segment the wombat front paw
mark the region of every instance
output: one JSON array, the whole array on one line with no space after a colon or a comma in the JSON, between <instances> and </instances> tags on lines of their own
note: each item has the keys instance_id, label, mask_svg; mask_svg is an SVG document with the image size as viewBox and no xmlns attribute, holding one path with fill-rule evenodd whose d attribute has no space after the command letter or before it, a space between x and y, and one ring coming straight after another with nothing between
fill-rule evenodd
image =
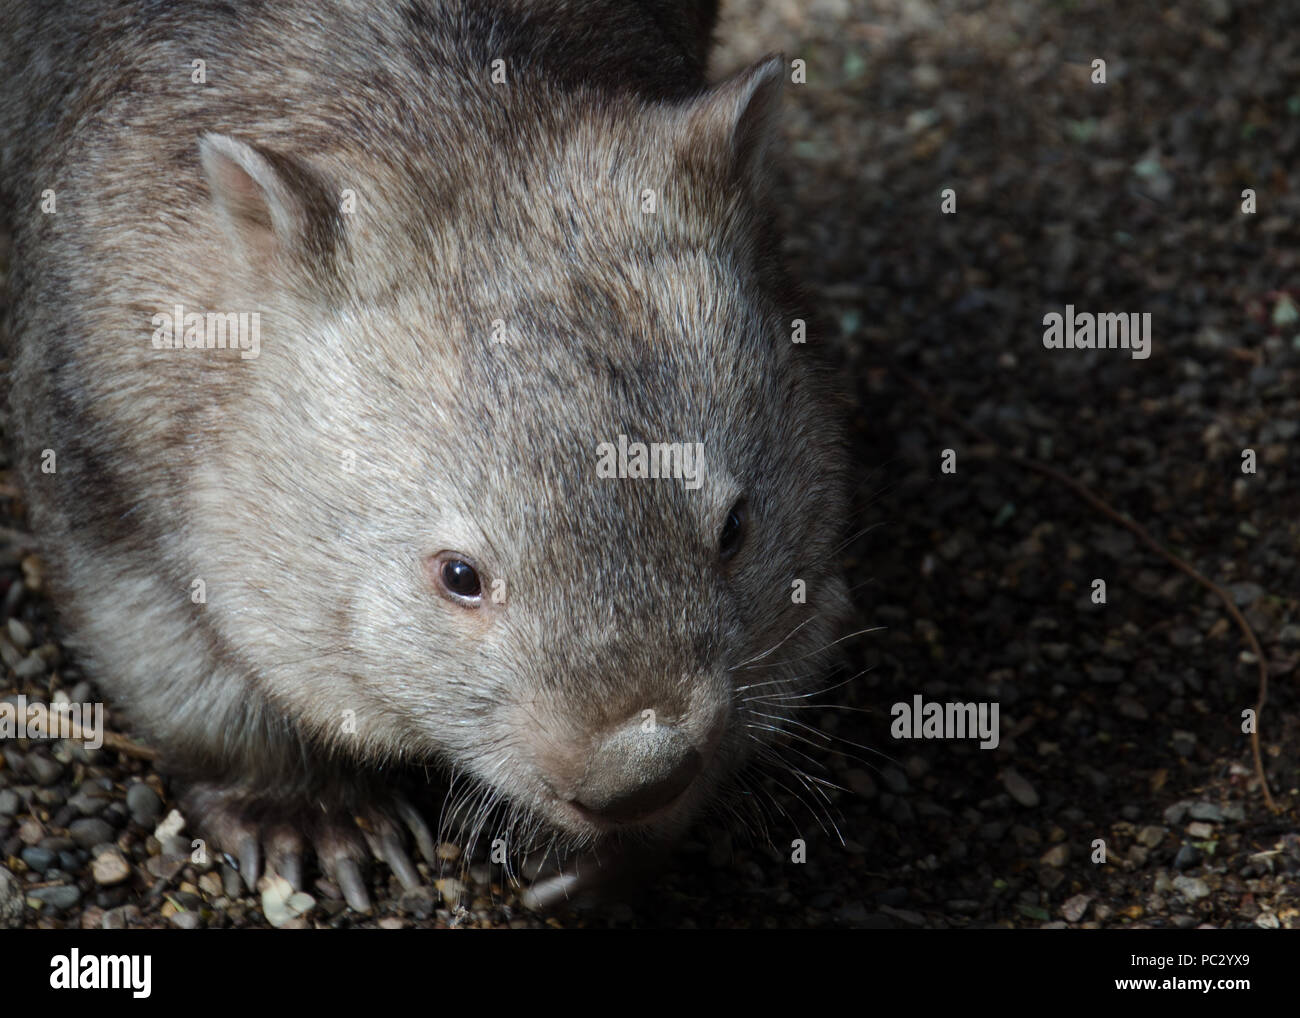
<instances>
[{"instance_id":1,"label":"wombat front paw","mask_svg":"<svg viewBox=\"0 0 1300 1018\"><path fill-rule=\"evenodd\" d=\"M247 888L254 892L265 860L268 868L289 882L295 891L303 888L304 859L314 856L325 877L337 885L348 905L357 912L369 912L370 898L362 873L372 859L385 863L407 890L420 887L420 877L405 847L412 837L421 855L431 865L436 865L434 837L420 814L400 795L374 796L366 803L346 805L346 800L324 801L315 797L293 806L278 800L272 802L243 788L199 783L181 795L181 810L212 849L232 857Z\"/></svg>"}]
</instances>

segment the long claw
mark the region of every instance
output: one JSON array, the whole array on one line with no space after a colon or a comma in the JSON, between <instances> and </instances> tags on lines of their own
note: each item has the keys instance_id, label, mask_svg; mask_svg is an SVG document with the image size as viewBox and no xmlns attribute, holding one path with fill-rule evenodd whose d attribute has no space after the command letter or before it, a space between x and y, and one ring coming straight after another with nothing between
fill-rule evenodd
<instances>
[{"instance_id":1,"label":"long claw","mask_svg":"<svg viewBox=\"0 0 1300 1018\"><path fill-rule=\"evenodd\" d=\"M256 886L260 873L260 851L258 842L255 836L247 834L240 839L238 849L239 871L249 892L256 891Z\"/></svg>"},{"instance_id":2,"label":"long claw","mask_svg":"<svg viewBox=\"0 0 1300 1018\"><path fill-rule=\"evenodd\" d=\"M406 800L401 800L397 804L399 815L414 837L418 849L421 855L430 866L437 866L436 844L429 828L420 814Z\"/></svg>"},{"instance_id":3,"label":"long claw","mask_svg":"<svg viewBox=\"0 0 1300 1018\"><path fill-rule=\"evenodd\" d=\"M388 865L406 890L412 890L422 885L415 867L401 843L394 834L386 834L379 839L380 858Z\"/></svg>"},{"instance_id":4,"label":"long claw","mask_svg":"<svg viewBox=\"0 0 1300 1018\"><path fill-rule=\"evenodd\" d=\"M292 852L279 855L271 861L270 865L278 875L284 878L296 892L303 889L303 861L300 854Z\"/></svg>"},{"instance_id":5,"label":"long claw","mask_svg":"<svg viewBox=\"0 0 1300 1018\"><path fill-rule=\"evenodd\" d=\"M339 886L348 905L355 911L365 913L370 911L370 901L357 862L353 859L345 857L338 860L335 867Z\"/></svg>"},{"instance_id":6,"label":"long claw","mask_svg":"<svg viewBox=\"0 0 1300 1018\"><path fill-rule=\"evenodd\" d=\"M268 868L286 880L296 892L302 890L303 880L302 840L295 830L280 828L273 833L267 841L266 850Z\"/></svg>"},{"instance_id":7,"label":"long claw","mask_svg":"<svg viewBox=\"0 0 1300 1018\"><path fill-rule=\"evenodd\" d=\"M539 911L548 909L569 898L582 888L582 878L576 873L571 872L566 874L560 874L539 880L523 891L520 897L521 903L527 909Z\"/></svg>"},{"instance_id":8,"label":"long claw","mask_svg":"<svg viewBox=\"0 0 1300 1018\"><path fill-rule=\"evenodd\" d=\"M620 881L632 879L656 858L660 849L626 847L607 854L602 858L592 853L587 853L568 862L566 870L558 873L541 875L521 894L521 901L525 907L535 910L548 910L564 901Z\"/></svg>"}]
</instances>

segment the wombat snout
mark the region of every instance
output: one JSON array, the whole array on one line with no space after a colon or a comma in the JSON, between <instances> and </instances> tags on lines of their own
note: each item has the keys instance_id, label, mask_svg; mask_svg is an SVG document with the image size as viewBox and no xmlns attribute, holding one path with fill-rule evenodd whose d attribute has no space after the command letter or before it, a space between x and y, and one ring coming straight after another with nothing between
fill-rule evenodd
<instances>
[{"instance_id":1,"label":"wombat snout","mask_svg":"<svg viewBox=\"0 0 1300 1018\"><path fill-rule=\"evenodd\" d=\"M562 751L541 752L535 760L555 798L564 804L562 811L577 815L579 827L604 831L621 826L647 823L690 797L688 791L707 767L724 726L720 721L710 727L710 732L703 740L690 722L646 721L643 715L635 714L584 739L575 740Z\"/></svg>"},{"instance_id":2,"label":"wombat snout","mask_svg":"<svg viewBox=\"0 0 1300 1018\"><path fill-rule=\"evenodd\" d=\"M676 800L701 771L703 759L684 732L672 725L655 725L647 732L639 719L634 719L602 738L589 756L586 769L573 794L572 803L595 819L616 822L627 822L641 819Z\"/></svg>"}]
</instances>

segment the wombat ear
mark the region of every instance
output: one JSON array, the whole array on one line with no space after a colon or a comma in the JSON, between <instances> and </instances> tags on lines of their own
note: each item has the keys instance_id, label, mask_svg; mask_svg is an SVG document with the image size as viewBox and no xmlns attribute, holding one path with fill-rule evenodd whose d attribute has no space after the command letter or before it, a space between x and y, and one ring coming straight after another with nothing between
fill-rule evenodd
<instances>
[{"instance_id":1,"label":"wombat ear","mask_svg":"<svg viewBox=\"0 0 1300 1018\"><path fill-rule=\"evenodd\" d=\"M252 267L266 270L272 262L317 260L331 256L340 224L325 186L309 170L286 157L221 134L203 134L199 142L200 160L218 216Z\"/></svg>"},{"instance_id":2,"label":"wombat ear","mask_svg":"<svg viewBox=\"0 0 1300 1018\"><path fill-rule=\"evenodd\" d=\"M760 173L765 153L774 129L775 116L778 110L785 69L784 59L780 55L772 54L715 86L694 100L688 112L685 142L693 157L702 154L725 165L741 179L754 181Z\"/></svg>"}]
</instances>

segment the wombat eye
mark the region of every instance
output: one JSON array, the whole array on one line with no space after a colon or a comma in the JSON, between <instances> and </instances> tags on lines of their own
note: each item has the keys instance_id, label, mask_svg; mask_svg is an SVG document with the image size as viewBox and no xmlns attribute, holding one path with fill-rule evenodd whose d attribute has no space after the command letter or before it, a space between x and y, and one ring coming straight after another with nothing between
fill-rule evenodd
<instances>
[{"instance_id":1,"label":"wombat eye","mask_svg":"<svg viewBox=\"0 0 1300 1018\"><path fill-rule=\"evenodd\" d=\"M743 500L736 502L730 511L721 531L719 539L719 550L720 556L724 561L733 557L743 545L746 515Z\"/></svg>"},{"instance_id":2,"label":"wombat eye","mask_svg":"<svg viewBox=\"0 0 1300 1018\"><path fill-rule=\"evenodd\" d=\"M467 601L477 601L481 595L482 589L480 577L475 568L463 559L451 555L442 559L437 571L438 578L444 589L456 599Z\"/></svg>"}]
</instances>

